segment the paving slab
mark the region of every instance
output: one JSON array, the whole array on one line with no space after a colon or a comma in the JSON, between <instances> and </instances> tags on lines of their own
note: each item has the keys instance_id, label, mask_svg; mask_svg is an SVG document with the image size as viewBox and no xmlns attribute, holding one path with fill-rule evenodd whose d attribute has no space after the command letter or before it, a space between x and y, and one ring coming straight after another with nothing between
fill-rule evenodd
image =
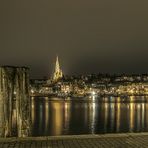
<instances>
[{"instance_id":1,"label":"paving slab","mask_svg":"<svg viewBox=\"0 0 148 148\"><path fill-rule=\"evenodd\" d=\"M58 136L40 137L36 137L18 138L15 137L11 138L0 138L0 148L148 148L148 133L128 133L126 134L111 134L91 135L80 135L62 136Z\"/></svg>"}]
</instances>

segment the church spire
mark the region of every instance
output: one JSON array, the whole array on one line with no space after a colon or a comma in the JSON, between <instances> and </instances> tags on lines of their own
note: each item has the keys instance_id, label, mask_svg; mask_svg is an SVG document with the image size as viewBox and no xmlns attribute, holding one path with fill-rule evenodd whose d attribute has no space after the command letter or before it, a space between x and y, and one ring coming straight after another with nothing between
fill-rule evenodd
<instances>
[{"instance_id":1,"label":"church spire","mask_svg":"<svg viewBox=\"0 0 148 148\"><path fill-rule=\"evenodd\" d=\"M55 68L53 78L54 81L56 81L64 76L63 75L61 68L60 70L60 66L58 56L56 58Z\"/></svg>"},{"instance_id":2,"label":"church spire","mask_svg":"<svg viewBox=\"0 0 148 148\"><path fill-rule=\"evenodd\" d=\"M59 71L60 69L59 60L58 59L58 55L56 58L55 71Z\"/></svg>"}]
</instances>

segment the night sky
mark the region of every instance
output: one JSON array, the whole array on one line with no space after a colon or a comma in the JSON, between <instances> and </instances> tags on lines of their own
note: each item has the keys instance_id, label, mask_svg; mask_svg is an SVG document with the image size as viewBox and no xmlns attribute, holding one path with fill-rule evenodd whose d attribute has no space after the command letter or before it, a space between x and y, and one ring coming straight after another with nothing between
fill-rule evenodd
<instances>
[{"instance_id":1,"label":"night sky","mask_svg":"<svg viewBox=\"0 0 148 148\"><path fill-rule=\"evenodd\" d=\"M102 73L148 73L148 0L0 0L0 65L12 65L27 66L31 68L31 77L36 78L41 78L44 76L50 76L53 70L53 65L55 61L56 55L58 55L64 74L79 74Z\"/></svg>"}]
</instances>

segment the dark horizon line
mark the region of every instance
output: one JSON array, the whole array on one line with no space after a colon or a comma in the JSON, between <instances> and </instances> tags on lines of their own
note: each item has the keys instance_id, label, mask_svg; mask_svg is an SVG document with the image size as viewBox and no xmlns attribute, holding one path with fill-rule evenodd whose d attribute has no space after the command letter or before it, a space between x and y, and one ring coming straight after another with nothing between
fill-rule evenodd
<instances>
[{"instance_id":1,"label":"dark horizon line","mask_svg":"<svg viewBox=\"0 0 148 148\"><path fill-rule=\"evenodd\" d=\"M140 76L144 75L148 76L148 73L92 73L90 74L77 74L73 75L75 74L71 75L67 75L67 74L65 75L63 74L64 77L68 76L66 77L76 77L83 76L96 75L94 76L98 75L101 75L106 76L104 75L109 76L125 76L123 75L128 76ZM41 77L39 78L33 78L31 75L31 79L46 79L51 78L51 75L50 77L46 76L42 76L42 78Z\"/></svg>"},{"instance_id":2,"label":"dark horizon line","mask_svg":"<svg viewBox=\"0 0 148 148\"><path fill-rule=\"evenodd\" d=\"M145 73L139 72L140 73L136 72L101 72L95 73L97 72L89 73L88 73L84 72L86 73L72 74L62 74L65 76L81 76L96 75L102 75L117 76L121 76L125 75L129 76L144 75L148 75L148 72L143 72ZM53 77L51 75L49 76L46 75L38 76L38 78L35 76L31 76L31 68L28 66L20 66L14 65L16 66L12 65L0 65L0 67L7 67L12 68L10 67L15 68L24 68L29 69L30 73L30 78L33 79L42 79L47 78L45 79L49 78Z\"/></svg>"}]
</instances>

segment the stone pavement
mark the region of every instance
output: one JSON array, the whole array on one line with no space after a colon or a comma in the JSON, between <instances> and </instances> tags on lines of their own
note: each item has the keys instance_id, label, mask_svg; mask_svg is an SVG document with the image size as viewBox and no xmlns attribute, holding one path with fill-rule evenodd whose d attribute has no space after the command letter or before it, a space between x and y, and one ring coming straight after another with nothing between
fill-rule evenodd
<instances>
[{"instance_id":1,"label":"stone pavement","mask_svg":"<svg viewBox=\"0 0 148 148\"><path fill-rule=\"evenodd\" d=\"M69 136L43 137L39 137L19 138L0 138L0 148L148 148L148 133L131 133L127 134L114 134L94 135L77 135Z\"/></svg>"}]
</instances>

